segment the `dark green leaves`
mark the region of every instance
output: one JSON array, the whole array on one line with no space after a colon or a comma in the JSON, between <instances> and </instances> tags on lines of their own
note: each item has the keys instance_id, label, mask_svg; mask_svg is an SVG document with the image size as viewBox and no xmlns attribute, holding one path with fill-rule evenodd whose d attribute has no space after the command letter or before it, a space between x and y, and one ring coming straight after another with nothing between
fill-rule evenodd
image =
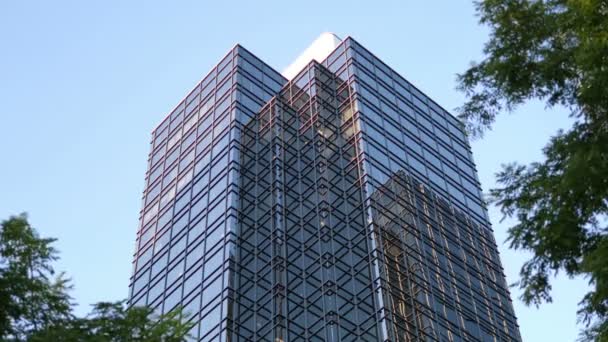
<instances>
[{"instance_id":1,"label":"dark green leaves","mask_svg":"<svg viewBox=\"0 0 608 342\"><path fill-rule=\"evenodd\" d=\"M62 274L55 276L51 263L57 259L57 251L50 245L55 240L40 238L27 221L27 217L23 214L2 222L0 233L0 338L23 338L31 331L58 321L65 320L71 316L71 307L70 298L67 292L69 286L67 281Z\"/></svg>"},{"instance_id":2,"label":"dark green leaves","mask_svg":"<svg viewBox=\"0 0 608 342\"><path fill-rule=\"evenodd\" d=\"M505 216L516 218L518 223L509 229L510 248L530 251L534 256L521 268L519 285L523 290L522 298L525 303L538 305L545 301L551 301L551 277L560 270L570 276L581 276L589 279L592 289L581 302L580 316L590 327L581 337L596 340L608 339L608 181L608 2L597 0L554 1L488 0L476 3L481 24L490 26L490 38L484 47L485 58L458 77L459 87L467 96L467 101L459 110L471 133L479 136L492 125L497 115L531 99L544 100L548 107L560 105L570 109L576 124L569 130L557 133L548 143L543 151L546 160L526 166L508 164L496 175L500 188L492 189L490 195Z\"/></svg>"},{"instance_id":3,"label":"dark green leaves","mask_svg":"<svg viewBox=\"0 0 608 342\"><path fill-rule=\"evenodd\" d=\"M183 341L193 324L184 324L181 310L174 310L168 314L156 317L150 308L138 307L127 309L124 302L102 302L94 305L92 312L85 318L74 319L50 326L34 333L28 340L32 342L58 340L68 335L70 340L82 341L143 342L174 342Z\"/></svg>"}]
</instances>

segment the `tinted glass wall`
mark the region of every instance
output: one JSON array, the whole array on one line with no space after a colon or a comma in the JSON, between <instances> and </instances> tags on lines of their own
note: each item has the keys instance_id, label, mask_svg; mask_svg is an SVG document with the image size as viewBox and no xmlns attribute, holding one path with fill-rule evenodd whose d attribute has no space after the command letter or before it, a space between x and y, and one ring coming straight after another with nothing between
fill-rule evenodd
<instances>
[{"instance_id":1,"label":"tinted glass wall","mask_svg":"<svg viewBox=\"0 0 608 342\"><path fill-rule=\"evenodd\" d=\"M372 268L370 264L370 237L366 227L366 219L354 125L351 92L348 84L314 61L273 99L243 131L240 201L241 213L237 244L234 291L233 341L376 341L382 336L376 314L380 308L377 294L372 289Z\"/></svg>"},{"instance_id":2,"label":"tinted glass wall","mask_svg":"<svg viewBox=\"0 0 608 342\"><path fill-rule=\"evenodd\" d=\"M198 322L191 332L193 339L216 340L226 328L221 325L228 313L228 261L234 250L235 237L233 233L238 214L237 201L240 128L241 122L250 120L270 97L277 93L285 81L282 76L238 45L228 53L222 60L195 88L154 131L144 194L144 202L138 235L130 297L131 305L150 305L160 313L169 311L179 305L183 307L193 321Z\"/></svg>"},{"instance_id":3,"label":"tinted glass wall","mask_svg":"<svg viewBox=\"0 0 608 342\"><path fill-rule=\"evenodd\" d=\"M391 340L423 339L455 341L464 340L520 340L519 333L495 242L483 203L470 148L459 122L452 116L353 40L349 38L345 43L346 57L331 56L327 59L347 60L350 82L355 90L357 113L361 128L363 182L372 223L369 227L376 247L372 255L378 260L383 297L383 310L388 336Z\"/></svg>"},{"instance_id":4,"label":"tinted glass wall","mask_svg":"<svg viewBox=\"0 0 608 342\"><path fill-rule=\"evenodd\" d=\"M469 147L459 121L349 37L345 39L323 63L312 62L290 82L240 46L235 47L172 112L153 133L130 294L131 305L149 305L162 313L181 305L197 325L191 330L192 340L216 341L462 341L521 340Z\"/></svg>"}]
</instances>

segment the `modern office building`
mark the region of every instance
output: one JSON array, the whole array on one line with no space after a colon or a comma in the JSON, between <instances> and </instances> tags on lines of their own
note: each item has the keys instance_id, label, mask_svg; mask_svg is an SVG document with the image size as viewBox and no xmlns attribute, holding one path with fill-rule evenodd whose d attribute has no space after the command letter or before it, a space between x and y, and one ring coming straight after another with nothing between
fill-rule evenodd
<instances>
[{"instance_id":1,"label":"modern office building","mask_svg":"<svg viewBox=\"0 0 608 342\"><path fill-rule=\"evenodd\" d=\"M191 333L193 340L212 341L521 341L518 328L469 146L459 121L350 37L343 40L325 33L282 75L239 45L235 46L153 132L130 290L130 305L150 305L161 314L181 305L196 324Z\"/></svg>"}]
</instances>

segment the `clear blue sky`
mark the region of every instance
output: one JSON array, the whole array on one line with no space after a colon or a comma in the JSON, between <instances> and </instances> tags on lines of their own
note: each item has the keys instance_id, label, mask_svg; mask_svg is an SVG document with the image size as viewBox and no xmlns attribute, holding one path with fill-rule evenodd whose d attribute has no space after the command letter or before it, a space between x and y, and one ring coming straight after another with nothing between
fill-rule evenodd
<instances>
[{"instance_id":1,"label":"clear blue sky","mask_svg":"<svg viewBox=\"0 0 608 342\"><path fill-rule=\"evenodd\" d=\"M115 300L126 297L151 130L237 41L279 70L285 67L321 32L332 31L341 36L352 36L450 111L460 105L464 98L455 89L455 74L464 70L471 60L479 58L488 30L478 26L470 0L437 1L378 1L357 3L332 1L190 1L98 1L4 1L0 3L0 219L27 210L33 223L43 235L57 237L62 258L57 267L68 272L75 284L74 297L81 306L78 311L83 314L91 303L102 300ZM493 186L495 173L502 163L512 161L529 162L541 158L540 148L559 127L568 127L569 121L563 111L545 111L542 104L532 104L500 119L485 139L473 142L473 149L484 191ZM586 288L585 281L560 278L554 284L555 303L537 309L525 307L513 296L523 339L529 341L568 341L577 338L576 305ZM494 208L490 212L509 282L516 281L518 269L527 255L507 250L503 243L508 222L499 223L500 215Z\"/></svg>"}]
</instances>

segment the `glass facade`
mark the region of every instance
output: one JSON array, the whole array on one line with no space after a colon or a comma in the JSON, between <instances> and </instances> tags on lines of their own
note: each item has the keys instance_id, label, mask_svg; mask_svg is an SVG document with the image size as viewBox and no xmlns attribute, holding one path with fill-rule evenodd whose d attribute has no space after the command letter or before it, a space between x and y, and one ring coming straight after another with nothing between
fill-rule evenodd
<instances>
[{"instance_id":1,"label":"glass facade","mask_svg":"<svg viewBox=\"0 0 608 342\"><path fill-rule=\"evenodd\" d=\"M520 341L520 336L469 147L461 123L356 42L348 37L321 63L312 61L290 81L240 46L235 46L154 131L130 289L130 305L152 305L160 314L181 305L196 324L191 333L192 341Z\"/></svg>"}]
</instances>

